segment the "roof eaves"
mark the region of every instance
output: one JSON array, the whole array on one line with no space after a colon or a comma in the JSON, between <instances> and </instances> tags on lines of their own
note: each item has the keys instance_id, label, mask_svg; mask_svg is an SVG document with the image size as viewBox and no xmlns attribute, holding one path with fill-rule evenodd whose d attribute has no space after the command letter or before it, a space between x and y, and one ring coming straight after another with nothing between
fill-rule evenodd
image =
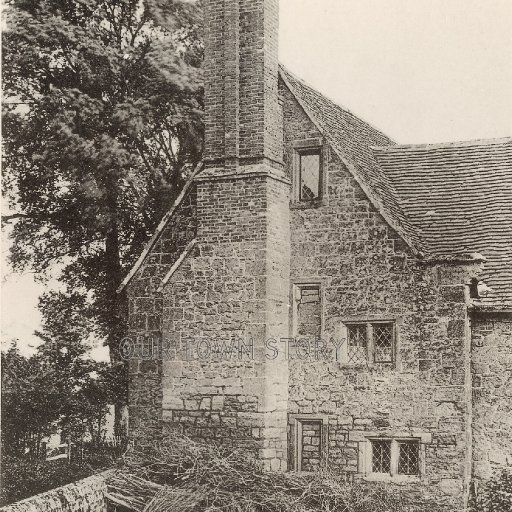
<instances>
[{"instance_id":1,"label":"roof eaves","mask_svg":"<svg viewBox=\"0 0 512 512\"><path fill-rule=\"evenodd\" d=\"M497 301L496 303L490 303L486 304L478 303L474 303L468 306L468 310L473 313L482 314L490 313L489 314L501 313L499 314L512 314L512 304Z\"/></svg>"},{"instance_id":2,"label":"roof eaves","mask_svg":"<svg viewBox=\"0 0 512 512\"><path fill-rule=\"evenodd\" d=\"M488 260L487 258L479 253L460 253L456 254L434 254L423 258L422 262L426 264L451 263L454 264L465 264L482 263Z\"/></svg>"},{"instance_id":3,"label":"roof eaves","mask_svg":"<svg viewBox=\"0 0 512 512\"><path fill-rule=\"evenodd\" d=\"M460 141L425 144L410 144L382 146L372 146L371 149L375 151L389 152L398 151L405 151L410 150L412 151L423 150L448 149L453 148L455 149L468 147L481 146L498 145L512 143L512 137L501 137L503 138L483 139L479 139Z\"/></svg>"}]
</instances>

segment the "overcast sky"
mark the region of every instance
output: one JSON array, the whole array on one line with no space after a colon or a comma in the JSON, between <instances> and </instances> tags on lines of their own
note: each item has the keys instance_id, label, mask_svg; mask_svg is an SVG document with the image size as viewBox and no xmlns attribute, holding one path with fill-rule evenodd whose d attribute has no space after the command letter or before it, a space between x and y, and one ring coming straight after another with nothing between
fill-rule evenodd
<instances>
[{"instance_id":1,"label":"overcast sky","mask_svg":"<svg viewBox=\"0 0 512 512\"><path fill-rule=\"evenodd\" d=\"M324 94L369 122L400 143L422 143L512 136L512 0L281 0L280 54L283 64ZM36 309L37 297L45 287L35 284L31 274L4 276L2 291L2 320L4 341L17 336L25 345L38 343L32 332L39 327L40 318Z\"/></svg>"},{"instance_id":2,"label":"overcast sky","mask_svg":"<svg viewBox=\"0 0 512 512\"><path fill-rule=\"evenodd\" d=\"M281 61L296 74L335 101L376 126L399 143L421 143L512 136L512 0L281 0Z\"/></svg>"}]
</instances>

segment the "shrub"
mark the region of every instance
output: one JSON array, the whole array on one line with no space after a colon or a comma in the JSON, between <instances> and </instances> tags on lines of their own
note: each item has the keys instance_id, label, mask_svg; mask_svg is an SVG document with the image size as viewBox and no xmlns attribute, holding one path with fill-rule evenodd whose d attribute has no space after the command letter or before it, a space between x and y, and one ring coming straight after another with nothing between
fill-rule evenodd
<instances>
[{"instance_id":1,"label":"shrub","mask_svg":"<svg viewBox=\"0 0 512 512\"><path fill-rule=\"evenodd\" d=\"M88 466L80 466L73 464L69 464L65 461L60 460L52 461L33 460L13 457L4 457L2 460L2 482L0 500L1 506L18 501L63 485L90 475L94 471Z\"/></svg>"},{"instance_id":2,"label":"shrub","mask_svg":"<svg viewBox=\"0 0 512 512\"><path fill-rule=\"evenodd\" d=\"M474 512L508 512L512 511L512 470L504 470L499 474L493 477L490 481L486 483L482 490L474 501L473 508Z\"/></svg>"},{"instance_id":3,"label":"shrub","mask_svg":"<svg viewBox=\"0 0 512 512\"><path fill-rule=\"evenodd\" d=\"M109 452L105 452L100 445L96 451L92 451L81 461L69 463L65 460L48 461L10 456L3 456L1 466L1 478L0 507L53 489L87 477L102 470L112 466L116 460Z\"/></svg>"}]
</instances>

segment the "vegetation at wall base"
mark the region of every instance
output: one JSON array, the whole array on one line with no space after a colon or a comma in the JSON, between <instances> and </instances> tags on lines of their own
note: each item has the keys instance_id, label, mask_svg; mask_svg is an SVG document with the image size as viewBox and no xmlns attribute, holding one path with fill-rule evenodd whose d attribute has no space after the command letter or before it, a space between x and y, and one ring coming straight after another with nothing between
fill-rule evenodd
<instances>
[{"instance_id":1,"label":"vegetation at wall base","mask_svg":"<svg viewBox=\"0 0 512 512\"><path fill-rule=\"evenodd\" d=\"M247 451L230 450L219 446L196 442L174 433L164 444L143 450L131 450L125 457L125 466L109 480L107 499L112 511L123 512L205 511L210 512L370 512L437 512L450 510L435 503L423 502L418 507L412 498L406 496L394 487L358 482L349 483L340 475L327 470L314 474L280 473L264 471L256 461L247 458Z\"/></svg>"},{"instance_id":2,"label":"vegetation at wall base","mask_svg":"<svg viewBox=\"0 0 512 512\"><path fill-rule=\"evenodd\" d=\"M508 512L512 511L512 469L504 470L497 474L482 487L474 498L471 508L472 512Z\"/></svg>"}]
</instances>

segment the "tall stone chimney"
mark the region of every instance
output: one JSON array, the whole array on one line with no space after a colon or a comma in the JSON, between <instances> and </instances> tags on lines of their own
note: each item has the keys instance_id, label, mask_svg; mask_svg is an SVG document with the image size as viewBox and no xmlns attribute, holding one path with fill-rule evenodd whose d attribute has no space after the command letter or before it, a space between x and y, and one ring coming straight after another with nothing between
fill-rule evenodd
<instances>
[{"instance_id":1,"label":"tall stone chimney","mask_svg":"<svg viewBox=\"0 0 512 512\"><path fill-rule=\"evenodd\" d=\"M222 163L227 159L231 167L236 159L242 159L242 164L248 160L265 158L277 165L282 166L283 150L282 117L278 101L278 0L206 0L205 5L205 73L206 81L205 112L206 135L205 142L205 160L209 163Z\"/></svg>"},{"instance_id":2,"label":"tall stone chimney","mask_svg":"<svg viewBox=\"0 0 512 512\"><path fill-rule=\"evenodd\" d=\"M182 359L164 365L163 404L163 421L171 426L179 425L192 437L210 438L245 448L263 461L269 469L284 470L287 465L287 422L288 368L284 353L280 348L279 338L288 338L290 284L289 183L283 168L283 118L278 99L278 0L205 0L205 169L197 179L197 255L179 271L179 288L171 289L173 303L183 309L183 314L168 323L173 332L171 338L181 349ZM231 357L215 352L214 347L237 346L238 353Z\"/></svg>"}]
</instances>

